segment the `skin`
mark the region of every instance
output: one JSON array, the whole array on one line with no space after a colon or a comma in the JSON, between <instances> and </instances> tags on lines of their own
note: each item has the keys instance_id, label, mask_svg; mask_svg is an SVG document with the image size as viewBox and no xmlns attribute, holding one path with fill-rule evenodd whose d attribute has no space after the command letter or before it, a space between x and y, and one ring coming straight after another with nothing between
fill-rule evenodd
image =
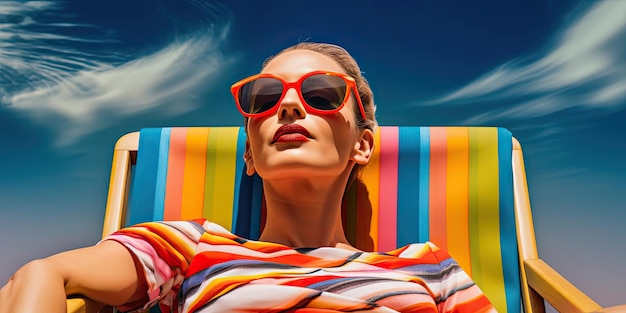
<instances>
[{"instance_id":1,"label":"skin","mask_svg":"<svg viewBox=\"0 0 626 313\"><path fill-rule=\"evenodd\" d=\"M267 222L260 240L280 243L294 247L310 247L333 246L352 249L345 237L342 226L340 213L341 199L353 164L367 164L373 148L374 138L371 130L357 130L353 108L355 104L353 97L337 114L321 115L308 114L294 89L290 89L281 103L277 114L262 118L250 119L248 123L248 140L244 157L247 167L247 173L251 175L257 172L263 177L267 207ZM136 259L125 247L114 241L106 241L96 246L68 251L43 259L33 261L20 268L0 291L0 312L66 312L66 295L80 295L89 298L87 310L96 313L104 304L113 306L146 300L147 284ZM288 81L295 81L304 74L314 70L325 70L346 73L337 62L327 56L307 50L296 50L283 53L270 62L262 71L282 76ZM310 132L312 138L303 142L286 142L272 143L272 139L279 126L295 123L304 127Z\"/></svg>"},{"instance_id":2,"label":"skin","mask_svg":"<svg viewBox=\"0 0 626 313\"><path fill-rule=\"evenodd\" d=\"M244 156L249 176L257 172L263 179L267 208L266 226L259 240L281 243L293 247L311 247L349 245L342 227L341 214L341 200L351 170L354 164L367 164L371 155L374 143L373 134L369 129L357 130L353 106L356 104L352 96L339 113L327 115L317 115L307 113L295 89L289 89L280 105L276 114L262 118L248 119L248 145ZM262 72L278 75L290 82L295 81L305 74L315 70L324 70L345 73L341 66L331 58L316 52L305 50L295 50L281 54L268 63ZM304 142L271 142L276 130L284 124L297 124L307 129L312 138Z\"/></svg>"},{"instance_id":3,"label":"skin","mask_svg":"<svg viewBox=\"0 0 626 313\"><path fill-rule=\"evenodd\" d=\"M95 313L104 303L113 306L140 300L146 295L147 288L143 275L137 271L136 263L129 251L119 243L110 241L96 246L68 251L43 259L30 262L18 270L4 287L0 291L0 312L66 312L66 295L82 295L93 300L88 303L88 308Z\"/></svg>"}]
</instances>

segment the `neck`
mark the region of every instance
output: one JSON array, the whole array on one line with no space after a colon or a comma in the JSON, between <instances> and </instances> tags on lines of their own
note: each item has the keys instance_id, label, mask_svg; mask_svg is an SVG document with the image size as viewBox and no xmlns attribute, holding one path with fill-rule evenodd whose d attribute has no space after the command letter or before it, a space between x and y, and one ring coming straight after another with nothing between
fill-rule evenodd
<instances>
[{"instance_id":1,"label":"neck","mask_svg":"<svg viewBox=\"0 0 626 313\"><path fill-rule=\"evenodd\" d=\"M259 240L283 244L295 248L304 247L345 246L348 242L344 233L341 215L341 203L347 179L342 177L336 177L325 179L315 178L317 179L297 178L282 179L275 181L264 181L264 190L267 208L267 214L265 226Z\"/></svg>"}]
</instances>

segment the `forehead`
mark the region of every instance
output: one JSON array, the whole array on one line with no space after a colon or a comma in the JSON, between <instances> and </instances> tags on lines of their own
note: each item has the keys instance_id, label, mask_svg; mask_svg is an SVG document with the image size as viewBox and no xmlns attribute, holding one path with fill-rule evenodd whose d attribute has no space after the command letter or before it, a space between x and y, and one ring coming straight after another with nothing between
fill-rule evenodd
<instances>
[{"instance_id":1,"label":"forehead","mask_svg":"<svg viewBox=\"0 0 626 313\"><path fill-rule=\"evenodd\" d=\"M344 69L332 58L317 52L309 50L300 49L286 52L280 54L270 61L263 69L261 73L271 73L282 77L288 81L294 81L306 74L313 71L323 70L342 73L345 73Z\"/></svg>"}]
</instances>

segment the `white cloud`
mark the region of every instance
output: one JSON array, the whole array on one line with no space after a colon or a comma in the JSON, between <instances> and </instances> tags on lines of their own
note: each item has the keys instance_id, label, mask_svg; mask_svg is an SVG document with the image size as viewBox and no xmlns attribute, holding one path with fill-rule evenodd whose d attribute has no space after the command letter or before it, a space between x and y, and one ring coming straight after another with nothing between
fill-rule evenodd
<instances>
[{"instance_id":1,"label":"white cloud","mask_svg":"<svg viewBox=\"0 0 626 313\"><path fill-rule=\"evenodd\" d=\"M598 1L555 35L548 48L532 57L521 57L501 65L466 85L434 100L416 104L421 105L475 104L487 101L495 101L506 104L506 108L499 108L468 118L468 123L488 123L505 119L516 120L542 117L572 108L586 109L621 110L626 107L626 48L626 1Z\"/></svg>"},{"instance_id":2,"label":"white cloud","mask_svg":"<svg viewBox=\"0 0 626 313\"><path fill-rule=\"evenodd\" d=\"M77 72L70 76L64 77L57 83L50 86L41 86L33 90L18 93L7 99L13 109L26 111L38 121L45 124L50 115L60 116L74 127L64 129L60 143L67 144L71 143L79 137L106 125L106 121L99 119L105 111L109 119L138 113L142 111L159 107L176 114L193 109L194 103L177 101L184 95L199 87L216 74L226 60L215 50L213 39L196 39L175 43L151 55L116 66L99 65L99 67Z\"/></svg>"},{"instance_id":3,"label":"white cloud","mask_svg":"<svg viewBox=\"0 0 626 313\"><path fill-rule=\"evenodd\" d=\"M59 135L57 143L63 145L72 144L85 135L104 127L113 120L157 108L166 114L174 115L191 110L198 105L185 96L200 88L205 89L209 82L229 61L220 53L220 47L228 32L228 24L217 27L213 25L202 30L202 34L192 35L183 40L177 40L157 51L150 54L132 58L120 55L95 55L57 44L60 40L73 42L88 41L104 44L115 39L104 37L100 39L72 37L43 32L29 31L34 27L24 27L39 23L33 15L58 8L53 2L31 2L0 2L0 18L11 14L24 16L23 20L0 24L0 64L4 69L0 71L0 81L11 82L0 88L2 95L0 99L5 108L20 111L37 123L55 130ZM39 24L38 30L57 27L72 28L80 25L69 23Z\"/></svg>"},{"instance_id":4,"label":"white cloud","mask_svg":"<svg viewBox=\"0 0 626 313\"><path fill-rule=\"evenodd\" d=\"M621 80L616 80L614 83L593 92L593 93L589 99L589 103L593 105L600 105L598 106L607 105L611 105L620 101L624 101L626 98L626 78Z\"/></svg>"}]
</instances>

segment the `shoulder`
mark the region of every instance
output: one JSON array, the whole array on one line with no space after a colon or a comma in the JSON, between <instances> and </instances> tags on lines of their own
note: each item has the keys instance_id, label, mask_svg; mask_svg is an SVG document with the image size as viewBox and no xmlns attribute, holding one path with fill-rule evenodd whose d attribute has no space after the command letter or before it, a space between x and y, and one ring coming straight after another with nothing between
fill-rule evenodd
<instances>
[{"instance_id":1,"label":"shoulder","mask_svg":"<svg viewBox=\"0 0 626 313\"><path fill-rule=\"evenodd\" d=\"M123 243L142 242L147 242L153 245L162 245L166 242L184 242L187 244L192 244L198 242L203 233L207 232L211 223L203 219L186 221L154 221L142 223L123 228L106 237L101 241L112 240L118 241Z\"/></svg>"},{"instance_id":2,"label":"shoulder","mask_svg":"<svg viewBox=\"0 0 626 313\"><path fill-rule=\"evenodd\" d=\"M417 243L409 244L394 250L387 252L387 254L396 256L400 258L420 259L429 258L436 260L442 261L450 258L449 254L438 246L431 242L426 242L422 243Z\"/></svg>"}]
</instances>

